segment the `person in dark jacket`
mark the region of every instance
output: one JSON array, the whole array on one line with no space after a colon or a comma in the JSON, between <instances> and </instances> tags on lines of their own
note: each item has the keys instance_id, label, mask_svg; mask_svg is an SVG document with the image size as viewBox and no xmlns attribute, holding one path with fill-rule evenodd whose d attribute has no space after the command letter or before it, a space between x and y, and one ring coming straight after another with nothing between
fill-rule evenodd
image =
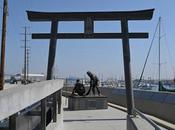
<instances>
[{"instance_id":1,"label":"person in dark jacket","mask_svg":"<svg viewBox=\"0 0 175 130\"><path fill-rule=\"evenodd\" d=\"M87 93L86 94L86 95L90 95L89 94L92 88L93 95L95 95L95 87L97 91L99 96L101 95L100 91L98 87L99 87L99 80L97 76L89 71L87 73L88 77L89 75L90 81L90 87Z\"/></svg>"},{"instance_id":2,"label":"person in dark jacket","mask_svg":"<svg viewBox=\"0 0 175 130\"><path fill-rule=\"evenodd\" d=\"M77 95L82 96L85 94L85 88L83 84L79 82L81 81L78 79L77 80L75 86L72 92L72 96L79 94Z\"/></svg>"}]
</instances>

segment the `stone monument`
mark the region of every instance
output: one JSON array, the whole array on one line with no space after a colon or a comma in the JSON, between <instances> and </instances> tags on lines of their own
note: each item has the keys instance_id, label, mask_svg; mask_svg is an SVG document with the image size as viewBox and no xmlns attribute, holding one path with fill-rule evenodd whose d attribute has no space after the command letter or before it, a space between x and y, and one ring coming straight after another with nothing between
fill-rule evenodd
<instances>
[{"instance_id":1,"label":"stone monument","mask_svg":"<svg viewBox=\"0 0 175 130\"><path fill-rule=\"evenodd\" d=\"M101 95L101 93L98 87L99 87L99 80L97 76L89 71L87 73L88 77L89 75L90 81L90 86L88 92L86 94L82 95L83 92L84 94L83 84L80 84L79 79L78 79L72 92L72 94L68 99L68 108L71 110L86 110L103 109L107 109L107 97ZM99 95L95 95L95 89L97 90L98 94ZM92 89L93 95L89 95L91 91ZM76 92L78 93L75 93Z\"/></svg>"}]
</instances>

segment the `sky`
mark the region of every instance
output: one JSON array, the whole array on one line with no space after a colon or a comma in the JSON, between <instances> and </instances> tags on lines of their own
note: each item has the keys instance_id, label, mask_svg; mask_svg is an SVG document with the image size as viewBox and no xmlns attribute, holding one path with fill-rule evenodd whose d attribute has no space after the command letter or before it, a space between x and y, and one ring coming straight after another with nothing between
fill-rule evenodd
<instances>
[{"instance_id":1,"label":"sky","mask_svg":"<svg viewBox=\"0 0 175 130\"><path fill-rule=\"evenodd\" d=\"M24 32L24 26L26 26L29 34L36 32L46 33L50 32L50 22L30 22L27 18L26 10L49 12L76 12L99 11L128 11L148 9L155 8L154 14L152 20L148 21L135 21L129 22L129 32L149 32L149 39L140 39L130 40L131 60L131 64L132 78L134 79L139 77L153 36L159 17L162 16L161 29L162 36L161 41L161 78L174 78L175 62L173 58L175 54L174 47L175 49L175 15L174 10L175 1L173 0L131 0L107 0L42 0L9 0L9 13L7 25L7 34L6 57L5 74L14 74L22 72L24 55L22 46L24 45L24 35L20 34ZM61 78L73 76L80 77L85 77L88 70L97 74L102 79L111 78L124 79L123 61L122 40L80 40L76 40L57 40L57 48L55 65L54 70L56 75ZM49 44L49 40L32 40L30 35L27 36L28 42L28 46L30 46L30 73L46 73L47 67ZM158 34L156 37L147 65L144 75L145 78L151 77L152 78L158 78ZM120 22L113 22L109 21L107 22L95 22L95 32L121 32ZM83 22L59 22L58 32L83 32ZM0 9L2 10L3 0L0 0ZM2 13L1 11L0 16L2 22Z\"/></svg>"}]
</instances>

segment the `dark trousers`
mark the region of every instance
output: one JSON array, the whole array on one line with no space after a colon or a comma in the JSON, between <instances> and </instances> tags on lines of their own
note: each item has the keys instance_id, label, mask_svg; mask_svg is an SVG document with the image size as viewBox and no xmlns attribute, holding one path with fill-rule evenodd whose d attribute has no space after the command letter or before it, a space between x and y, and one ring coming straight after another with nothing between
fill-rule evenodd
<instances>
[{"instance_id":1,"label":"dark trousers","mask_svg":"<svg viewBox=\"0 0 175 130\"><path fill-rule=\"evenodd\" d=\"M95 95L95 87L98 93L98 95L100 95L100 91L97 84L95 84L91 86L90 87L87 93L86 94L86 95L90 95L89 94L92 88L93 95Z\"/></svg>"}]
</instances>

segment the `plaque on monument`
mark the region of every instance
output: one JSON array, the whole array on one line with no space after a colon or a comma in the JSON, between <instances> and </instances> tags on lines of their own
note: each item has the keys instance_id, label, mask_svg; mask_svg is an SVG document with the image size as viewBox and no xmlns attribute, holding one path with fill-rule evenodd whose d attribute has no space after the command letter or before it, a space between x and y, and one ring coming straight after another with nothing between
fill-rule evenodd
<instances>
[{"instance_id":1,"label":"plaque on monument","mask_svg":"<svg viewBox=\"0 0 175 130\"><path fill-rule=\"evenodd\" d=\"M107 101L107 97L105 96L69 96L68 99L68 109L73 110L89 110L102 109L106 109L108 108Z\"/></svg>"}]
</instances>

